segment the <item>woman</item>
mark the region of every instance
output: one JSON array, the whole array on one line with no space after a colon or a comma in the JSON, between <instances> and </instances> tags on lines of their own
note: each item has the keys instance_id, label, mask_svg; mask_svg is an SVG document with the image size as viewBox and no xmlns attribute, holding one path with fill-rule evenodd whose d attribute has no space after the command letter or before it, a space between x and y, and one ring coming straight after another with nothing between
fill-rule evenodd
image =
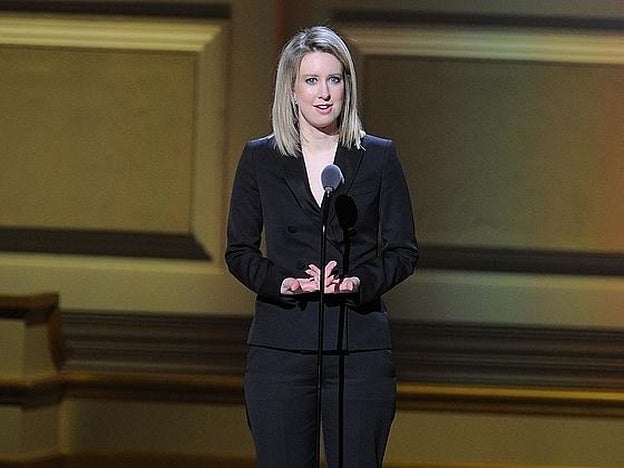
<instances>
[{"instance_id":1,"label":"woman","mask_svg":"<svg viewBox=\"0 0 624 468\"><path fill-rule=\"evenodd\" d=\"M355 71L351 55L343 40L331 29L319 26L300 31L284 46L277 69L272 117L273 135L250 141L242 151L233 186L228 226L227 264L232 274L257 295L254 318L249 332L245 392L248 420L256 448L258 467L301 468L315 466L317 344L321 269L325 267L322 396L322 425L328 466L380 467L395 410L396 385L388 317L380 296L412 274L418 257L410 198L393 142L364 134L358 114ZM344 180L330 199L327 226L327 265L319 265L323 198L321 171L330 163L340 167ZM263 236L266 248L260 250Z\"/></svg>"}]
</instances>

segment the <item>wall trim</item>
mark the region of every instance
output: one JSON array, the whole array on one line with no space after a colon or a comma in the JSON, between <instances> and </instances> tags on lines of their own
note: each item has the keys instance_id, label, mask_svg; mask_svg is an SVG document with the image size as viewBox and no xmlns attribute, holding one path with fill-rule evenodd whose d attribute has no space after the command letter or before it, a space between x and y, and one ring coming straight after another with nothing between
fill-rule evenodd
<instances>
[{"instance_id":1,"label":"wall trim","mask_svg":"<svg viewBox=\"0 0 624 468\"><path fill-rule=\"evenodd\" d=\"M13 252L43 253L81 255L101 255L119 257L129 257L196 260L210 260L210 257L197 240L190 234L175 234L136 232L106 231L59 229L10 228L0 227L0 251Z\"/></svg>"},{"instance_id":2,"label":"wall trim","mask_svg":"<svg viewBox=\"0 0 624 468\"><path fill-rule=\"evenodd\" d=\"M187 402L196 402L222 404L244 404L243 391L243 376L230 376L214 374L137 373L68 371L62 371L61 376L65 385L65 398L108 399Z\"/></svg>"},{"instance_id":3,"label":"wall trim","mask_svg":"<svg viewBox=\"0 0 624 468\"><path fill-rule=\"evenodd\" d=\"M80 371L62 371L59 375L29 379L0 379L0 404L14 405L29 408L58 404L63 398L116 400L129 400L244 405L243 376L234 376L197 374L84 372ZM557 389L455 385L420 384L399 381L397 391L397 405L400 410L411 411L433 411L573 416L585 416L619 418L624 417L624 392L616 390L584 389Z\"/></svg>"},{"instance_id":4,"label":"wall trim","mask_svg":"<svg viewBox=\"0 0 624 468\"><path fill-rule=\"evenodd\" d=\"M4 468L67 468L65 464L65 457L61 454L55 454L31 456L30 455L18 456L9 456L0 454L0 465Z\"/></svg>"},{"instance_id":5,"label":"wall trim","mask_svg":"<svg viewBox=\"0 0 624 468\"><path fill-rule=\"evenodd\" d=\"M44 406L54 405L60 402L63 396L65 384L63 377L57 374L44 375L31 377L0 377L0 404L18 406L24 408L34 408Z\"/></svg>"},{"instance_id":6,"label":"wall trim","mask_svg":"<svg viewBox=\"0 0 624 468\"><path fill-rule=\"evenodd\" d=\"M428 323L396 320L393 324L394 352L398 377L399 407L414 410L482 411L489 412L624 416L624 330L528 327L454 323ZM66 358L61 371L68 396L86 398L130 398L200 401L242 404L242 381L246 349L245 340L250 316L174 316L73 311L66 311L63 316Z\"/></svg>"},{"instance_id":7,"label":"wall trim","mask_svg":"<svg viewBox=\"0 0 624 468\"><path fill-rule=\"evenodd\" d=\"M171 21L161 20L154 18L107 16L53 15L41 17L36 15L15 13L0 15L0 31L3 45L49 47L60 48L65 47L83 49L144 50L201 53L207 45L215 41L222 32L223 26L216 20L212 21L190 20L186 21L178 20L174 29Z\"/></svg>"},{"instance_id":8,"label":"wall trim","mask_svg":"<svg viewBox=\"0 0 624 468\"><path fill-rule=\"evenodd\" d=\"M6 295L0 294L0 320L5 319L20 319L27 325L33 325L46 323L51 315L58 309L59 294L55 293L40 293L31 295Z\"/></svg>"},{"instance_id":9,"label":"wall trim","mask_svg":"<svg viewBox=\"0 0 624 468\"><path fill-rule=\"evenodd\" d=\"M0 12L0 44L10 48L38 49L42 53L59 51L80 54L84 52L149 55L180 56L189 64L189 92L193 93L193 106L188 117L192 123L187 183L189 196L188 232L181 232L182 239L165 230L144 235L158 235L158 240L167 243L149 251L149 256L136 256L148 246L126 245L131 253L121 245L91 254L83 252L95 245L83 237L81 246L60 238L84 228L79 236L98 236L78 220L74 226L61 226L61 232L53 233L54 240L43 241L41 237L34 241L35 249L22 237L12 235L10 252L0 250L0 281L5 289L16 291L32 291L53 285L67 304L104 309L112 300L117 308L152 310L195 310L208 308L221 290L233 282L218 259L223 248L223 232L221 220L225 219L225 182L222 177L208 178L205 174L222 174L225 143L224 114L226 110L226 98L229 39L229 22L222 19L108 15L43 14ZM6 229L23 229L42 235L41 228L56 228L50 220L46 226L25 222L17 226L4 223ZM128 233L112 230L111 236L124 236ZM27 256L22 245L30 246ZM248 300L241 295L239 302ZM66 254L56 255L60 249Z\"/></svg>"},{"instance_id":10,"label":"wall trim","mask_svg":"<svg viewBox=\"0 0 624 468\"><path fill-rule=\"evenodd\" d=\"M421 258L419 262L419 268L477 271L525 273L556 274L592 276L608 276L619 277L624 276L624 254L612 252L559 251L553 250L488 248L467 246L463 247L457 246L422 244L420 248Z\"/></svg>"},{"instance_id":11,"label":"wall trim","mask_svg":"<svg viewBox=\"0 0 624 468\"><path fill-rule=\"evenodd\" d=\"M148 466L152 468L186 468L191 467L214 468L254 468L255 460L251 457L237 456L224 454L206 455L166 454L118 453L86 452L78 454L63 454L23 459L17 459L0 455L0 466L8 468L82 468L86 466L96 468L134 468ZM546 465L528 465L493 463L457 462L438 462L421 460L407 463L391 462L384 462L384 467L389 468L581 468L581 467Z\"/></svg>"},{"instance_id":12,"label":"wall trim","mask_svg":"<svg viewBox=\"0 0 624 468\"><path fill-rule=\"evenodd\" d=\"M396 11L360 9L356 10L338 10L334 16L335 20L341 22L354 22L366 24L383 22L389 24L408 24L419 27L422 25L452 27L462 26L512 28L516 27L585 30L622 30L624 26L624 20L620 17L611 18L604 16L585 17L557 14L540 15L536 14L502 14L466 13L430 12L403 10Z\"/></svg>"},{"instance_id":13,"label":"wall trim","mask_svg":"<svg viewBox=\"0 0 624 468\"><path fill-rule=\"evenodd\" d=\"M36 13L92 14L105 15L121 15L163 17L208 18L214 18L225 19L231 16L230 6L224 3L208 4L185 2L173 2L142 1L138 2L126 1L117 1L113 2L103 1L98 1L36 0L7 0L0 3L0 11L6 11Z\"/></svg>"},{"instance_id":14,"label":"wall trim","mask_svg":"<svg viewBox=\"0 0 624 468\"><path fill-rule=\"evenodd\" d=\"M624 417L624 392L615 390L603 391L596 389L554 389L532 388L436 385L425 385L409 383L398 383L398 408L406 410L446 411L456 412L505 413L532 415L597 416L619 418Z\"/></svg>"},{"instance_id":15,"label":"wall trim","mask_svg":"<svg viewBox=\"0 0 624 468\"><path fill-rule=\"evenodd\" d=\"M547 28L478 26L477 27L442 25L421 25L417 27L384 23L380 25L369 25L363 26L356 23L345 23L340 25L340 31L353 45L362 56L398 56L500 60L619 65L624 64L624 34L621 29L609 30L572 30Z\"/></svg>"},{"instance_id":16,"label":"wall trim","mask_svg":"<svg viewBox=\"0 0 624 468\"><path fill-rule=\"evenodd\" d=\"M398 407L405 410L539 414L614 417L624 417L624 330L527 327L398 321L393 323L394 351L398 374ZM243 378L246 347L244 343L250 316L183 316L110 312L65 311L62 315L62 348L58 353L61 368L59 372L42 375L0 378L0 403L28 408L56 404L64 398L112 399L243 404ZM56 302L56 294L41 294L27 297L7 296L4 302L5 309L34 308Z\"/></svg>"}]
</instances>

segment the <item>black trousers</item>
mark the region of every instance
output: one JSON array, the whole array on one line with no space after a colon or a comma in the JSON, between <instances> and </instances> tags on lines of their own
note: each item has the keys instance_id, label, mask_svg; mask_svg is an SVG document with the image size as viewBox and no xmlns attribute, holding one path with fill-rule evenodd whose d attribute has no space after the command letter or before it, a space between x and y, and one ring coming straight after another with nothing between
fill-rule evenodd
<instances>
[{"instance_id":1,"label":"black trousers","mask_svg":"<svg viewBox=\"0 0 624 468\"><path fill-rule=\"evenodd\" d=\"M316 353L289 351L251 346L248 351L245 379L245 394L248 421L255 444L257 468L311 468L315 466L315 446L317 359ZM326 353L323 357L322 400L322 427L328 468L339 467L339 456L343 456L343 468L381 468L391 425L395 415L396 377L391 350L376 350L345 353Z\"/></svg>"}]
</instances>

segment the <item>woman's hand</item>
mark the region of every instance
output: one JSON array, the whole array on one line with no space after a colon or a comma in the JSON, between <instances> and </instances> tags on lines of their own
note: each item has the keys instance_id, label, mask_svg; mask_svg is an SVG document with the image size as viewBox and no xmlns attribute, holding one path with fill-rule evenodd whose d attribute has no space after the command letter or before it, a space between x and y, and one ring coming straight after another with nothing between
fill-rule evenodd
<instances>
[{"instance_id":1,"label":"woman's hand","mask_svg":"<svg viewBox=\"0 0 624 468\"><path fill-rule=\"evenodd\" d=\"M360 281L359 277L342 277L334 273L337 262L333 260L328 262L325 268L325 293L330 294L353 293L359 291ZM314 280L317 285L320 283L320 278L321 270L315 265L311 264L306 271Z\"/></svg>"},{"instance_id":2,"label":"woman's hand","mask_svg":"<svg viewBox=\"0 0 624 468\"><path fill-rule=\"evenodd\" d=\"M310 276L307 278L285 278L281 285L281 294L286 295L295 295L315 292L320 290L320 277L321 271L315 264L310 264L308 269L304 271ZM341 277L333 272L338 263L332 259L325 267L325 294L343 294L354 293L359 290L360 280L358 277Z\"/></svg>"},{"instance_id":3,"label":"woman's hand","mask_svg":"<svg viewBox=\"0 0 624 468\"><path fill-rule=\"evenodd\" d=\"M312 277L308 278L294 278L290 277L284 279L281 285L281 291L280 291L282 295L293 295L309 293L316 291L318 291L318 286L316 281Z\"/></svg>"}]
</instances>

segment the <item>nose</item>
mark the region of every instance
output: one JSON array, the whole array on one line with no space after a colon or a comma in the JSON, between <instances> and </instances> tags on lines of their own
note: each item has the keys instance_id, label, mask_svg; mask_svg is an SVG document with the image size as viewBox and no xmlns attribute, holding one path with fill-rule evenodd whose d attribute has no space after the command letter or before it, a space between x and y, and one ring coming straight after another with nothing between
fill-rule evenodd
<instances>
[{"instance_id":1,"label":"nose","mask_svg":"<svg viewBox=\"0 0 624 468\"><path fill-rule=\"evenodd\" d=\"M330 93L328 83L322 81L320 86L319 93L319 98L323 99L324 100L329 100L330 98Z\"/></svg>"}]
</instances>

